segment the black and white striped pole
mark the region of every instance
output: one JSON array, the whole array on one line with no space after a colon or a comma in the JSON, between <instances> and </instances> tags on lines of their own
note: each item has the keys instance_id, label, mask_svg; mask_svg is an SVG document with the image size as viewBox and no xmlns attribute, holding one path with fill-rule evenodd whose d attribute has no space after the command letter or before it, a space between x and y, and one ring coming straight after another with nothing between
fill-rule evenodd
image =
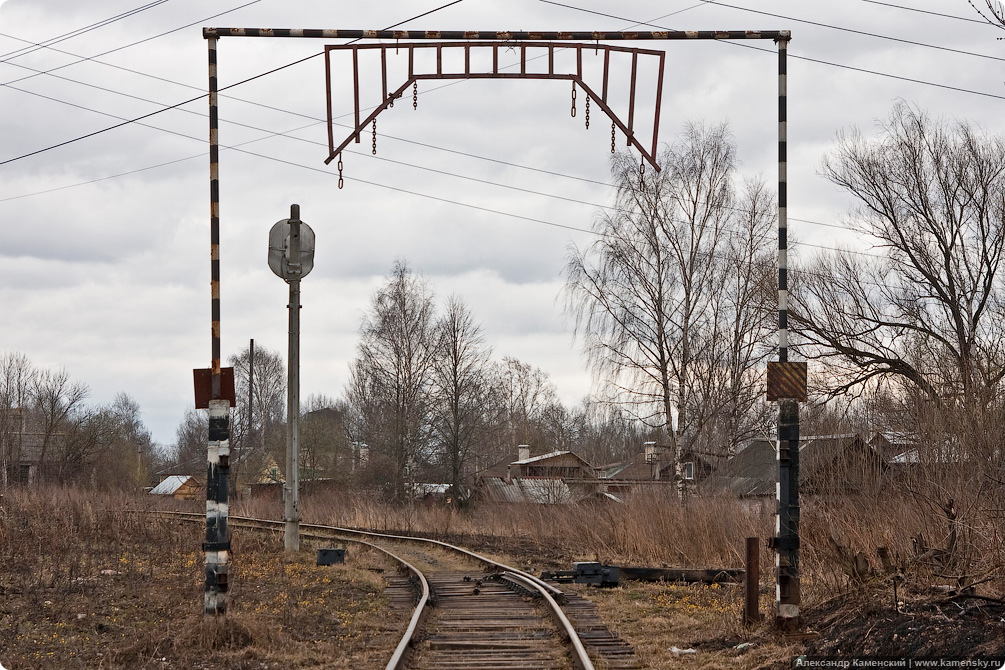
<instances>
[{"instance_id":1,"label":"black and white striped pole","mask_svg":"<svg viewBox=\"0 0 1005 670\"><path fill-rule=\"evenodd\" d=\"M798 627L800 608L799 555L799 401L806 401L806 363L788 361L787 170L787 38L778 38L778 175L778 363L768 363L767 395L769 400L778 400L777 460L778 464L776 534L768 543L775 550L776 584L776 624L784 630Z\"/></svg>"},{"instance_id":2,"label":"black and white striped pole","mask_svg":"<svg viewBox=\"0 0 1005 670\"><path fill-rule=\"evenodd\" d=\"M217 39L209 39L208 44L209 76L211 248L211 316L212 364L209 370L195 370L196 407L209 409L207 464L206 534L204 546L205 569L204 614L210 616L225 615L228 583L230 540L228 522L229 501L230 409L234 402L233 368L221 368L220 321L220 260L219 173L217 51Z\"/></svg>"}]
</instances>

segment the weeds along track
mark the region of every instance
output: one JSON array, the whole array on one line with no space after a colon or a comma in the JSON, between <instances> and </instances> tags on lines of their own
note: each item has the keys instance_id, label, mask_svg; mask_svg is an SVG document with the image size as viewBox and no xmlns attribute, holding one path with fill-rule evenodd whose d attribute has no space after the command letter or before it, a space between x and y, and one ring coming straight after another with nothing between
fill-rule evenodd
<instances>
[{"instance_id":1,"label":"weeds along track","mask_svg":"<svg viewBox=\"0 0 1005 670\"><path fill-rule=\"evenodd\" d=\"M409 624L386 668L421 670L508 670L557 669L594 670L594 658L601 668L613 670L636 670L641 667L631 648L608 630L587 600L565 592L527 573L462 548L438 540L311 524L301 524L301 538L313 540L338 540L362 544L378 550L397 562L408 576L391 579L388 591L393 602L415 603ZM230 526L282 533L284 522L233 516L229 518ZM167 516L195 522L204 520L200 514L160 512Z\"/></svg>"}]
</instances>

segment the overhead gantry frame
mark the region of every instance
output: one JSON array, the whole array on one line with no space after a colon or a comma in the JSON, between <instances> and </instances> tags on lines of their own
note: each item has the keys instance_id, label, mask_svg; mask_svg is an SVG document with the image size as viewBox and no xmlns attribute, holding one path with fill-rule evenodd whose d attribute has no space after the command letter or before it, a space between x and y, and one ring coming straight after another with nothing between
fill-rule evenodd
<instances>
[{"instance_id":1,"label":"overhead gantry frame","mask_svg":"<svg viewBox=\"0 0 1005 670\"><path fill-rule=\"evenodd\" d=\"M655 160L662 92L663 51L609 46L601 43L625 41L772 40L778 45L778 361L768 364L768 398L779 403L776 535L768 541L776 553L776 622L787 629L798 624L800 600L799 579L799 500L798 489L799 401L806 398L806 364L788 362L787 289L787 52L790 31L638 31L606 32L584 31L454 31L203 28L209 51L210 160L210 199L212 346L210 421L208 461L205 615L225 613L228 565L227 488L229 445L230 403L226 398L226 381L220 366L220 269L219 150L217 60L217 44L220 37L250 37L373 40L394 40L398 43L326 46L326 88L328 92L329 154L324 162L329 163L352 141L359 141L361 131L408 88L421 79L521 78L570 80L606 113L648 163L659 170ZM360 118L357 56L363 50L391 48L409 49L410 68L405 83L388 92L386 66L382 70L382 102L366 118ZM336 146L332 126L330 52L351 49L354 57L355 125L350 135ZM655 93L655 119L651 143L643 144L637 137L634 121L636 65L640 56L659 57L659 79ZM609 56L613 52L632 53L632 72L628 119L620 119L608 102L607 89ZM605 59L603 83L600 92L583 77L582 49L604 49ZM521 72L499 72L498 48L518 46L521 50ZM548 50L549 66L547 73L527 72L526 49L537 47ZM577 49L577 70L564 72L555 70L553 56L557 47ZM470 51L479 48L493 48L493 69L480 71L470 69ZM437 49L436 71L420 72L413 67L416 49ZM443 70L443 49L465 49L464 70Z\"/></svg>"}]
</instances>

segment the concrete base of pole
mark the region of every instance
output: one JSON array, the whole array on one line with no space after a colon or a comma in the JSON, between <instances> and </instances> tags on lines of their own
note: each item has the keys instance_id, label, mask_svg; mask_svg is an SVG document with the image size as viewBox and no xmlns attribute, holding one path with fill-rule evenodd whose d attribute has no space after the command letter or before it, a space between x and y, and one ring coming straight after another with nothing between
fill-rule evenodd
<instances>
[{"instance_id":1,"label":"concrete base of pole","mask_svg":"<svg viewBox=\"0 0 1005 670\"><path fill-rule=\"evenodd\" d=\"M299 520L291 520L287 519L285 526L285 541L284 545L285 551L292 552L298 552L300 549L300 543Z\"/></svg>"}]
</instances>

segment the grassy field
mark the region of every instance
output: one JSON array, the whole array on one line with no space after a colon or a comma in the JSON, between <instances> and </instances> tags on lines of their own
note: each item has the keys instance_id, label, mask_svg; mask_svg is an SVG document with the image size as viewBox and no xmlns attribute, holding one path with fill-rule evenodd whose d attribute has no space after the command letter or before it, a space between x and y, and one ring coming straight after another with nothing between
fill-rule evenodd
<instances>
[{"instance_id":1,"label":"grassy field","mask_svg":"<svg viewBox=\"0 0 1005 670\"><path fill-rule=\"evenodd\" d=\"M229 615L221 622L202 617L202 527L151 518L152 499L55 490L10 490L0 508L0 663L10 670L29 668L381 668L409 614L392 606L383 592L386 564L380 556L353 547L344 566L316 567L310 543L295 557L284 555L281 536L234 531ZM804 652L890 654L991 653L1005 636L1000 528L994 525L968 527L954 569L977 585L978 600L958 598L946 567L915 560L912 536L940 536L939 515L926 514L908 501L844 501L809 500L804 508L802 581L806 636L795 639L781 637L768 620L750 630L740 624L742 590L738 587L628 582L614 589L575 588L597 604L607 624L635 647L647 668L734 668L787 667L792 657ZM304 499L304 521L425 534L470 547L532 571L569 567L574 560L597 560L614 564L685 567L741 567L744 537L770 535L773 519L765 510L749 511L736 501L652 499L592 507L483 507L460 511L439 507L392 507L358 494ZM280 504L253 500L234 503L232 514L280 518ZM762 574L762 612L771 613L774 575L767 566ZM870 562L866 573L855 574L848 557L860 552ZM885 546L895 572L883 571L877 549ZM772 554L763 548L760 565L772 566ZM201 502L175 504L200 512Z\"/></svg>"}]
</instances>

